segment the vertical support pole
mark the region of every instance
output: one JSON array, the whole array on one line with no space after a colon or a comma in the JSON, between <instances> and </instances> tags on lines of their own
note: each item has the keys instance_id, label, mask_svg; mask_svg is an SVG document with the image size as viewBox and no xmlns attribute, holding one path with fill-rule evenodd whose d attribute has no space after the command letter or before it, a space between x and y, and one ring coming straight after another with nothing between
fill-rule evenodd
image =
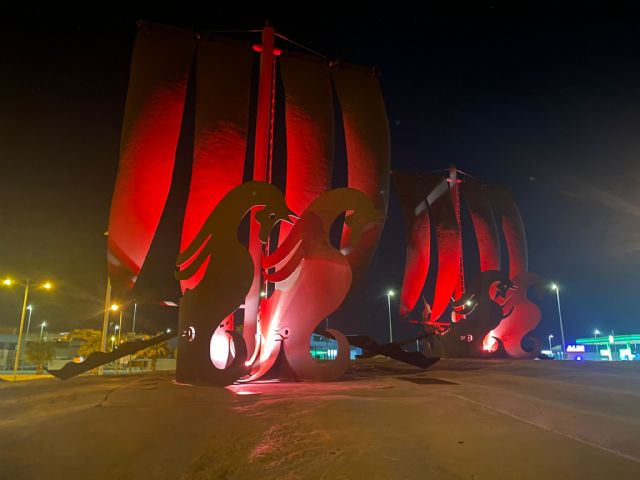
<instances>
[{"instance_id":1,"label":"vertical support pole","mask_svg":"<svg viewBox=\"0 0 640 480\"><path fill-rule=\"evenodd\" d=\"M135 298L134 301L134 307L132 325L132 333L136 334L135 333L135 325L137 309L137 303L135 303Z\"/></svg>"},{"instance_id":2,"label":"vertical support pole","mask_svg":"<svg viewBox=\"0 0 640 480\"><path fill-rule=\"evenodd\" d=\"M565 341L563 325L561 310L560 300L559 293L559 288L556 288L557 301L559 318L561 334L561 339L562 343L561 348L561 358L565 360L565 350L566 346Z\"/></svg>"},{"instance_id":3,"label":"vertical support pole","mask_svg":"<svg viewBox=\"0 0 640 480\"><path fill-rule=\"evenodd\" d=\"M26 309L28 299L29 287L30 280L28 279L26 280L25 289L19 329L18 339L16 347L16 354L14 362L13 376L13 380L15 383L17 376L17 371L20 359L22 339Z\"/></svg>"},{"instance_id":4,"label":"vertical support pole","mask_svg":"<svg viewBox=\"0 0 640 480\"><path fill-rule=\"evenodd\" d=\"M261 56L258 91L253 180L258 181L268 181L268 173L270 169L272 132L273 126L275 62L274 49L275 33L273 28L268 22L263 29L262 36ZM255 348L255 340L261 284L261 260L262 247L259 238L260 227L252 211L250 224L249 249L254 265L254 275L253 282L245 300L243 335L250 358Z\"/></svg>"},{"instance_id":5,"label":"vertical support pole","mask_svg":"<svg viewBox=\"0 0 640 480\"><path fill-rule=\"evenodd\" d=\"M110 311L111 297L111 286L110 279L108 276L107 282L107 286L105 295L105 299L103 317L103 324L101 341L101 345L100 352L106 352L106 344L108 323ZM104 366L101 365L99 368L99 375L104 375Z\"/></svg>"},{"instance_id":6,"label":"vertical support pole","mask_svg":"<svg viewBox=\"0 0 640 480\"><path fill-rule=\"evenodd\" d=\"M464 280L464 267L462 245L461 216L459 185L460 181L457 177L457 168L452 164L449 169L449 176L450 188L454 209L460 232L460 240L458 245L460 262L459 269L459 280L454 291L454 300L460 300L464 294L465 289Z\"/></svg>"},{"instance_id":7,"label":"vertical support pole","mask_svg":"<svg viewBox=\"0 0 640 480\"><path fill-rule=\"evenodd\" d=\"M391 305L390 301L391 295L390 293L387 293L388 303L388 308L389 328L389 343L393 343L392 323L391 310Z\"/></svg>"},{"instance_id":8,"label":"vertical support pole","mask_svg":"<svg viewBox=\"0 0 640 480\"><path fill-rule=\"evenodd\" d=\"M121 342L122 323L123 317L123 312L121 308L119 317L118 336L117 341L119 346Z\"/></svg>"}]
</instances>

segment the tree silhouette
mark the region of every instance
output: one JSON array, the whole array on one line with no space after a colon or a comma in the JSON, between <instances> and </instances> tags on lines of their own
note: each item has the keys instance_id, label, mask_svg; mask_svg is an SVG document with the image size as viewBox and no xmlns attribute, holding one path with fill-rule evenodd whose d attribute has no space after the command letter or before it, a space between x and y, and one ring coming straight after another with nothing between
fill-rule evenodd
<instances>
[{"instance_id":1,"label":"tree silhouette","mask_svg":"<svg viewBox=\"0 0 640 480\"><path fill-rule=\"evenodd\" d=\"M36 364L37 368L37 374L41 374L44 373L44 364L54 358L55 352L55 345L50 342L31 342L27 344L25 355L27 359L30 363Z\"/></svg>"},{"instance_id":2,"label":"tree silhouette","mask_svg":"<svg viewBox=\"0 0 640 480\"><path fill-rule=\"evenodd\" d=\"M171 350L167 342L163 342L149 347L143 350L139 351L134 354L134 358L145 359L151 359L152 372L156 371L157 358L165 358L169 356L171 352ZM145 336L145 340L152 338L149 336Z\"/></svg>"}]
</instances>

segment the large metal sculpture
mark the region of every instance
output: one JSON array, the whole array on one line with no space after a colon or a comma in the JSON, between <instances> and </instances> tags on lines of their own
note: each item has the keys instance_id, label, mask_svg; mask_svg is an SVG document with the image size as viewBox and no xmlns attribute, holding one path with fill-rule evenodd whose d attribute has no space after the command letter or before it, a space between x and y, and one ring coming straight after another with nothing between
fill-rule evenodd
<instances>
[{"instance_id":1,"label":"large metal sculpture","mask_svg":"<svg viewBox=\"0 0 640 480\"><path fill-rule=\"evenodd\" d=\"M195 137L193 166L176 272L184 296L180 302L177 380L215 384L255 380L271 375L313 380L333 380L343 373L349 357L348 340L337 330L327 332L338 342L338 359L320 365L310 357L309 338L319 323L341 305L356 279L364 273L377 245L387 211L390 167L388 122L376 70L275 48L278 36L268 24L264 27L261 44L254 44L142 23L135 47L123 130L121 159L111 210L109 233L109 271L115 294L121 297L131 292L143 265L166 202L190 76L195 69ZM348 173L346 187L331 190L335 135L334 90L343 120ZM286 128L286 158L284 164L286 182L283 195L273 184L278 152L274 153L275 109L284 103ZM260 60L255 110L254 152L247 152L250 125L251 69L255 54ZM329 239L333 223L344 218L340 248L333 247ZM249 238L246 244L238 240L238 227L245 216L249 217ZM284 89L284 98L277 98L278 73Z\"/></svg>"},{"instance_id":2,"label":"large metal sculpture","mask_svg":"<svg viewBox=\"0 0 640 480\"><path fill-rule=\"evenodd\" d=\"M408 317L422 294L429 270L431 227L435 232L438 255L438 266L433 305L429 310L430 315L421 322L432 335L428 343L428 353L439 356L485 357L498 355L519 358L530 358L539 354L540 342L533 339L524 347L525 337L537 327L541 317L540 310L528 295L543 281L537 276L527 272L527 247L523 224L518 210L511 196L506 190L487 186L469 177L459 179L459 172L452 166L447 178L429 173L415 174L395 173L395 180L407 222L407 252L400 309L402 315ZM465 285L465 272L463 258L460 192L464 196L473 226L480 263L480 272L469 286ZM509 261L507 272L501 272L500 229L504 237ZM451 314L451 320L441 319L447 309Z\"/></svg>"},{"instance_id":3,"label":"large metal sculpture","mask_svg":"<svg viewBox=\"0 0 640 480\"><path fill-rule=\"evenodd\" d=\"M366 269L378 243L388 208L390 167L388 122L376 70L276 48L277 33L266 24L259 44L141 23L133 56L122 137L120 161L109 220L108 256L109 278L118 299L131 294L146 259L167 201L189 88L194 93L194 150L189 192L184 213L176 273L183 295L180 303L176 376L179 382L225 385L274 377L318 381L336 380L345 372L349 359L349 343L426 369L441 356L474 356L507 355L520 358L537 354L539 341L525 347L523 339L540 322L540 311L527 294L541 279L527 272L526 238L518 210L508 192L465 178L452 166L447 178L431 174L396 174L396 183L407 222L407 252L400 306L401 315L408 317L422 296L424 333L411 340L382 345L363 335L346 336L334 328L322 332L338 344L336 360L320 363L311 358L309 340L324 319L338 309ZM465 284L461 196L465 198L473 224L480 261L480 274L470 285ZM335 123L334 105L340 110L344 132L347 166L346 185L333 185ZM135 351L135 344L126 344L114 352L94 356L91 362L59 371L61 379ZM437 253L437 270L433 302L426 302L423 290L429 273L432 229ZM429 357L402 348L420 339L427 341ZM501 230L508 254L508 272L501 272ZM277 108L284 108L285 130L277 132L275 116ZM274 143L284 138L285 152L274 152ZM330 238L336 221L341 229L340 239ZM248 239L240 239L243 220L248 227ZM251 72L258 55L259 72ZM258 81L253 95L252 74ZM253 137L253 152L247 149Z\"/></svg>"}]
</instances>

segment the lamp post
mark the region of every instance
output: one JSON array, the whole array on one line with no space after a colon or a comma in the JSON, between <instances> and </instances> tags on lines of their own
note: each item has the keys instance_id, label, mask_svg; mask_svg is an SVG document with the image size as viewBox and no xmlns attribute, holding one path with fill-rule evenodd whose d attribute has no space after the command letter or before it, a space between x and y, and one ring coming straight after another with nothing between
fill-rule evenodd
<instances>
[{"instance_id":1,"label":"lamp post","mask_svg":"<svg viewBox=\"0 0 640 480\"><path fill-rule=\"evenodd\" d=\"M118 346L120 345L121 341L122 324L123 312L124 311L120 310L119 320L118 333L118 337L117 342L118 340Z\"/></svg>"},{"instance_id":2,"label":"lamp post","mask_svg":"<svg viewBox=\"0 0 640 480\"><path fill-rule=\"evenodd\" d=\"M101 340L101 344L100 351L106 352L108 330L109 316L111 311L117 310L117 305L111 303L111 284L110 279L111 278L107 277L107 285L105 293L105 298L103 316L103 322ZM98 374L103 376L104 372L104 367L102 364L98 369Z\"/></svg>"},{"instance_id":3,"label":"lamp post","mask_svg":"<svg viewBox=\"0 0 640 480\"><path fill-rule=\"evenodd\" d=\"M39 340L42 341L43 333L44 333L44 329L47 325L46 321L44 321L41 323L41 327Z\"/></svg>"},{"instance_id":4,"label":"lamp post","mask_svg":"<svg viewBox=\"0 0 640 480\"><path fill-rule=\"evenodd\" d=\"M594 339L597 339L597 336L601 334L601 332L597 329L595 329L593 333L594 335Z\"/></svg>"},{"instance_id":5,"label":"lamp post","mask_svg":"<svg viewBox=\"0 0 640 480\"><path fill-rule=\"evenodd\" d=\"M392 325L391 308L391 297L395 295L393 290L389 290L386 295L387 295L388 303L388 308L389 328L389 333L390 343L393 343Z\"/></svg>"},{"instance_id":6,"label":"lamp post","mask_svg":"<svg viewBox=\"0 0 640 480\"><path fill-rule=\"evenodd\" d=\"M135 325L137 309L137 302L136 304L134 299L134 306L132 324L132 333L135 334Z\"/></svg>"},{"instance_id":7,"label":"lamp post","mask_svg":"<svg viewBox=\"0 0 640 480\"><path fill-rule=\"evenodd\" d=\"M21 314L19 330L16 348L16 354L14 362L13 377L13 381L15 381L17 377L17 372L20 361L21 350L23 339L24 322L26 314L28 300L30 287L31 286L30 279L27 278L24 284L21 284L9 278L7 278L1 282L3 286L11 287L15 283L24 286L25 290L24 291L23 304ZM46 290L49 290L53 288L52 282L46 281L40 286Z\"/></svg>"},{"instance_id":8,"label":"lamp post","mask_svg":"<svg viewBox=\"0 0 640 480\"><path fill-rule=\"evenodd\" d=\"M28 312L29 310L27 321L27 327L25 335L25 340L28 340L28 336L30 329L30 325L32 312L33 308L32 305L28 305L27 308Z\"/></svg>"},{"instance_id":9,"label":"lamp post","mask_svg":"<svg viewBox=\"0 0 640 480\"><path fill-rule=\"evenodd\" d=\"M28 334L29 336L31 317L33 308L31 304L26 307L28 311L29 311L27 321L27 326L26 331L24 337L24 347L26 350L26 345L28 341Z\"/></svg>"},{"instance_id":10,"label":"lamp post","mask_svg":"<svg viewBox=\"0 0 640 480\"><path fill-rule=\"evenodd\" d=\"M549 346L549 350L552 351L552 345L551 340L555 337L552 334L548 336Z\"/></svg>"},{"instance_id":11,"label":"lamp post","mask_svg":"<svg viewBox=\"0 0 640 480\"><path fill-rule=\"evenodd\" d=\"M556 293L558 310L560 327L562 344L561 345L561 358L564 359L565 345L565 340L563 326L561 311L560 299L559 294L559 288L557 284L553 283L551 287Z\"/></svg>"}]
</instances>

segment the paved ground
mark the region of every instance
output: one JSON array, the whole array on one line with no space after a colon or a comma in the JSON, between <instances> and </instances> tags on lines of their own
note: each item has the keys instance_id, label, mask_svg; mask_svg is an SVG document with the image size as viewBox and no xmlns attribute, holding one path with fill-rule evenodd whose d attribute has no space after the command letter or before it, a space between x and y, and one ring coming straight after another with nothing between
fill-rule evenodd
<instances>
[{"instance_id":1,"label":"paved ground","mask_svg":"<svg viewBox=\"0 0 640 480\"><path fill-rule=\"evenodd\" d=\"M47 380L0 385L0 479L298 479L561 479L640 478L640 364L539 361L443 361L425 372L385 359L356 361L345 381L328 384L264 384L221 389L175 385L170 375L148 375L114 378L83 377L68 381Z\"/></svg>"}]
</instances>

